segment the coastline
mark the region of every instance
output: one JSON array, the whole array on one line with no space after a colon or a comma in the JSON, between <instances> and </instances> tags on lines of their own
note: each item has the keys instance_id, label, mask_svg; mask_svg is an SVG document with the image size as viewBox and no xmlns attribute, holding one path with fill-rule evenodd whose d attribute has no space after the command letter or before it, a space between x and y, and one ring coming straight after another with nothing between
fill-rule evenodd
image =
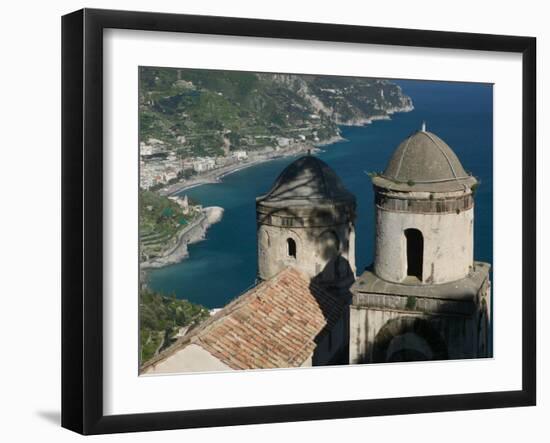
<instances>
[{"instance_id":1,"label":"coastline","mask_svg":"<svg viewBox=\"0 0 550 443\"><path fill-rule=\"evenodd\" d=\"M184 228L177 234L177 240L175 245L164 252L162 255L151 260L140 263L140 270L156 269L173 264L176 264L189 257L188 249L188 245L196 243L205 239L207 231L212 225L221 221L223 217L223 208L216 206L212 206L204 208L200 217Z\"/></svg>"},{"instance_id":2,"label":"coastline","mask_svg":"<svg viewBox=\"0 0 550 443\"><path fill-rule=\"evenodd\" d=\"M338 134L313 144L307 143L299 143L290 148L285 150L256 154L250 160L216 169L194 179L181 181L165 187L159 190L160 195L167 196L174 195L186 190L206 184L220 183L224 177L240 171L272 160L299 155L311 151L315 152L323 147L348 140L341 136L339 130ZM140 263L140 270L156 269L178 263L189 257L188 245L205 239L207 231L211 225L220 221L223 216L223 207L205 207L200 218L182 230L178 235L176 245L169 249L161 256L149 261ZM409 112L415 109L412 104L401 108L394 108L387 110L386 114L373 116L363 119L358 119L340 123L339 126L366 126L377 120L391 120L391 115L397 112ZM208 219L207 211L213 211L217 214L212 220Z\"/></svg>"},{"instance_id":3,"label":"coastline","mask_svg":"<svg viewBox=\"0 0 550 443\"><path fill-rule=\"evenodd\" d=\"M205 239L207 231L212 225L222 220L224 208L216 206L203 208L203 214L177 234L176 244L167 250L159 257L140 263L140 270L146 271L144 275L146 280L147 271L179 263L189 257L188 245L196 243ZM220 183L224 177L250 167L276 159L298 155L309 150L315 152L320 147L347 140L339 135L336 135L313 145L307 144L299 144L295 148L262 155L258 158L214 170L194 180L187 180L173 184L159 190L160 195L169 196L186 190L206 184Z\"/></svg>"},{"instance_id":4,"label":"coastline","mask_svg":"<svg viewBox=\"0 0 550 443\"><path fill-rule=\"evenodd\" d=\"M315 152L316 149L347 140L339 134L328 138L315 143L300 143L289 149L265 153L254 154L254 157L247 161L215 169L198 177L193 179L180 181L162 188L158 191L161 196L170 196L189 189L206 184L211 184L220 183L223 178L229 175L247 168L273 160L281 158L293 156L308 152L308 150ZM338 122L338 126L366 126L380 120L391 120L392 115L399 112L410 112L414 110L414 105L410 104L402 107L397 107L388 109L385 114L375 115L366 118L349 120L344 122Z\"/></svg>"},{"instance_id":5,"label":"coastline","mask_svg":"<svg viewBox=\"0 0 550 443\"><path fill-rule=\"evenodd\" d=\"M158 191L160 195L165 196L173 195L192 188L206 184L211 184L220 183L223 178L227 176L247 168L261 164L272 160L299 155L299 154L308 152L310 150L314 152L320 146L325 146L336 142L346 140L340 136L335 136L315 144L303 143L298 144L290 149L265 153L255 154L253 158L247 161L215 169L196 178L188 180L183 180L163 188Z\"/></svg>"},{"instance_id":6,"label":"coastline","mask_svg":"<svg viewBox=\"0 0 550 443\"><path fill-rule=\"evenodd\" d=\"M414 110L414 105L412 104L401 107L396 107L387 109L384 114L375 115L365 118L361 118L344 121L339 121L336 123L340 126L366 126L371 124L376 121L385 120L391 120L391 116L396 113L402 113L410 112Z\"/></svg>"}]
</instances>

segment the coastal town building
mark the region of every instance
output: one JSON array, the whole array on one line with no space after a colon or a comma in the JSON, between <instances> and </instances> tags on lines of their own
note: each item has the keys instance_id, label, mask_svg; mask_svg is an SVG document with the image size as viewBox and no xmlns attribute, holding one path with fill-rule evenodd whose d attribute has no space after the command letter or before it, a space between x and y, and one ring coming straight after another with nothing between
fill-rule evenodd
<instances>
[{"instance_id":1,"label":"coastal town building","mask_svg":"<svg viewBox=\"0 0 550 443\"><path fill-rule=\"evenodd\" d=\"M162 140L160 140L153 138L148 138L147 141L141 141L139 147L140 156L143 158L157 154L166 152L167 148Z\"/></svg>"},{"instance_id":2,"label":"coastal town building","mask_svg":"<svg viewBox=\"0 0 550 443\"><path fill-rule=\"evenodd\" d=\"M151 145L149 145L143 142L141 142L140 145L140 151L139 149L140 154L142 157L146 157L152 155L153 153L153 146Z\"/></svg>"},{"instance_id":3,"label":"coastal town building","mask_svg":"<svg viewBox=\"0 0 550 443\"><path fill-rule=\"evenodd\" d=\"M188 197L189 196L185 195L183 197L176 195L174 196L169 196L168 198L173 201L177 203L181 208L182 209L182 213L185 215L189 214L190 209Z\"/></svg>"},{"instance_id":4,"label":"coastal town building","mask_svg":"<svg viewBox=\"0 0 550 443\"><path fill-rule=\"evenodd\" d=\"M154 186L165 184L171 181L175 181L180 175L184 169L182 161L173 154L159 153L155 153L147 157L147 161L143 160L143 154L140 163L140 187L144 189L149 189Z\"/></svg>"},{"instance_id":5,"label":"coastal town building","mask_svg":"<svg viewBox=\"0 0 550 443\"><path fill-rule=\"evenodd\" d=\"M291 139L284 137L277 137L276 141L277 141L278 146L282 147L286 147L290 145Z\"/></svg>"},{"instance_id":6,"label":"coastal town building","mask_svg":"<svg viewBox=\"0 0 550 443\"><path fill-rule=\"evenodd\" d=\"M247 151L243 150L237 150L232 153L232 155L237 161L245 160L248 158L248 154Z\"/></svg>"},{"instance_id":7,"label":"coastal town building","mask_svg":"<svg viewBox=\"0 0 550 443\"><path fill-rule=\"evenodd\" d=\"M352 288L353 298L350 315L350 363L360 363L485 357L489 355L489 325L491 290L489 276L490 264L474 261L473 251L474 195L478 182L474 177L466 172L452 149L442 140L423 126L421 130L405 139L394 152L385 171L373 178L376 218L376 239L374 265L359 277Z\"/></svg>"},{"instance_id":8,"label":"coastal town building","mask_svg":"<svg viewBox=\"0 0 550 443\"><path fill-rule=\"evenodd\" d=\"M200 173L214 169L216 164L214 158L208 157L198 157L193 163L193 167L195 171L195 172Z\"/></svg>"}]
</instances>

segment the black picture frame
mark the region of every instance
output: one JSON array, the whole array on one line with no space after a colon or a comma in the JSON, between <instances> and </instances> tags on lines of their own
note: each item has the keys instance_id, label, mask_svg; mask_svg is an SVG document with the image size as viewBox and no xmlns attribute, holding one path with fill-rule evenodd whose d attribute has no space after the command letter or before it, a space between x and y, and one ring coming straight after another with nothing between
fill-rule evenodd
<instances>
[{"instance_id":1,"label":"black picture frame","mask_svg":"<svg viewBox=\"0 0 550 443\"><path fill-rule=\"evenodd\" d=\"M294 421L494 408L536 405L536 55L536 38L525 37L386 28L158 13L83 9L64 16L62 20L62 426L83 434L94 434ZM323 41L506 52L522 54L523 77L522 120L522 218L523 224L522 241L522 389L515 391L444 395L299 404L284 404L263 406L106 416L103 412L103 344L102 340L103 310L102 288L103 282L103 147L103 31L107 28Z\"/></svg>"}]
</instances>

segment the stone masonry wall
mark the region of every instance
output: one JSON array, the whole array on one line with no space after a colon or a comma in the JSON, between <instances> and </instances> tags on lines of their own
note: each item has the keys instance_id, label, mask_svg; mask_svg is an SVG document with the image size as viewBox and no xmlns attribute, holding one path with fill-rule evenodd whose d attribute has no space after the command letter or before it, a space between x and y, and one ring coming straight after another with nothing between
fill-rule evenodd
<instances>
[{"instance_id":1,"label":"stone masonry wall","mask_svg":"<svg viewBox=\"0 0 550 443\"><path fill-rule=\"evenodd\" d=\"M466 211L442 214L421 214L391 211L377 207L376 214L376 220L375 273L383 279L392 282L402 282L407 276L407 248L404 230L411 228L417 229L422 233L424 245L422 283L429 284L437 284L457 280L466 276L470 271L473 264L473 207Z\"/></svg>"}]
</instances>

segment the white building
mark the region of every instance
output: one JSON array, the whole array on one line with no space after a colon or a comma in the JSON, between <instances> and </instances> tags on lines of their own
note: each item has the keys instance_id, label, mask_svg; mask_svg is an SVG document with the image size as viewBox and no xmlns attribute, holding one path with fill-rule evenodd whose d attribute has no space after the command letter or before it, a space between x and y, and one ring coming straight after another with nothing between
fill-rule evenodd
<instances>
[{"instance_id":1,"label":"white building","mask_svg":"<svg viewBox=\"0 0 550 443\"><path fill-rule=\"evenodd\" d=\"M206 172L207 171L215 168L215 163L216 165L215 159L210 157L206 157L202 158L197 158L193 163L193 169L198 173Z\"/></svg>"},{"instance_id":2,"label":"white building","mask_svg":"<svg viewBox=\"0 0 550 443\"><path fill-rule=\"evenodd\" d=\"M278 146L283 147L287 147L290 143L291 140L288 138L283 137L279 137L278 136L277 141Z\"/></svg>"},{"instance_id":3,"label":"white building","mask_svg":"<svg viewBox=\"0 0 550 443\"><path fill-rule=\"evenodd\" d=\"M237 150L239 151L234 151L232 154L233 157L240 161L242 160L246 160L248 158L248 154L247 151L243 150Z\"/></svg>"},{"instance_id":4,"label":"white building","mask_svg":"<svg viewBox=\"0 0 550 443\"><path fill-rule=\"evenodd\" d=\"M140 155L145 156L152 155L153 153L153 149L152 145L147 144L143 142L140 142Z\"/></svg>"},{"instance_id":5,"label":"white building","mask_svg":"<svg viewBox=\"0 0 550 443\"><path fill-rule=\"evenodd\" d=\"M189 205L188 196L184 194L184 197L176 196L169 196L168 198L173 201L177 203L182 209L183 214L188 214L189 212Z\"/></svg>"},{"instance_id":6,"label":"white building","mask_svg":"<svg viewBox=\"0 0 550 443\"><path fill-rule=\"evenodd\" d=\"M178 175L176 171L166 171L164 174L164 176L163 181L166 183L177 178L178 176Z\"/></svg>"}]
</instances>

